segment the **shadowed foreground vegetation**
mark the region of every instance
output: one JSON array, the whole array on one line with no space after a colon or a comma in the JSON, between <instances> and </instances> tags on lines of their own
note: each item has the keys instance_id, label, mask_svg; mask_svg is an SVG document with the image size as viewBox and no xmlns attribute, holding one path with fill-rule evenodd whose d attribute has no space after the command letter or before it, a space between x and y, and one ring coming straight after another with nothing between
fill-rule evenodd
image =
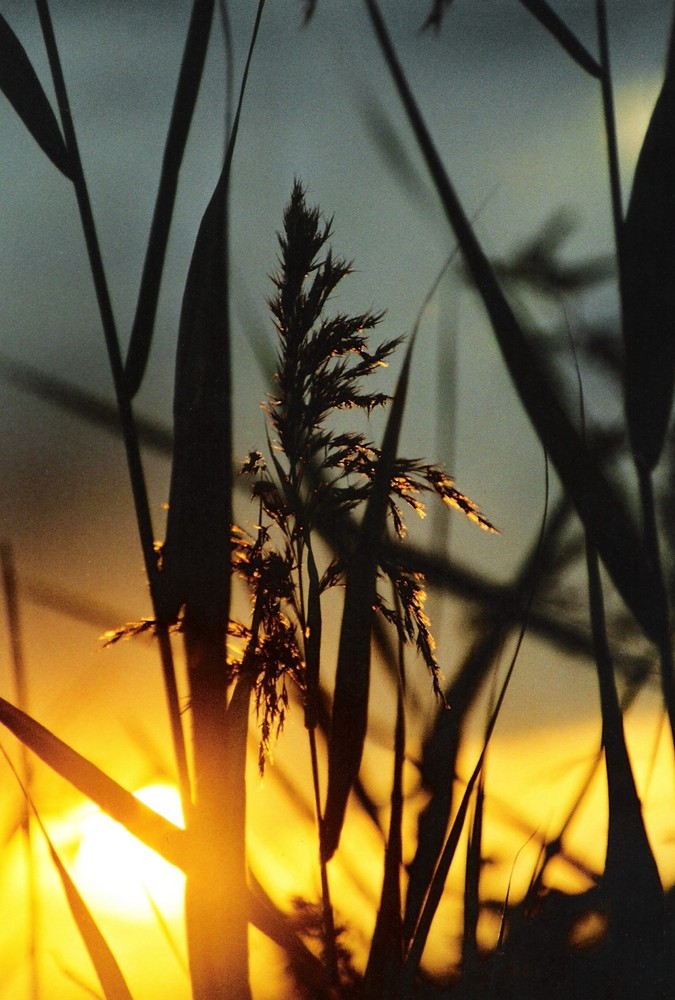
<instances>
[{"instance_id":1,"label":"shadowed foreground vegetation","mask_svg":"<svg viewBox=\"0 0 675 1000\"><path fill-rule=\"evenodd\" d=\"M190 988L195 1000L250 998L249 924L276 943L286 956L288 996L338 998L667 998L675 995L673 888L663 884L625 735L625 719L642 691L659 688L670 763L675 756L675 702L670 609L675 583L675 450L671 424L675 355L672 325L675 308L675 66L672 53L636 169L626 214L622 207L604 1L596 2L597 52L588 51L545 0L520 1L570 58L570 70L596 80L606 133L608 200L613 207L616 248L607 258L568 263L563 247L573 228L561 212L506 260L489 260L453 186L374 0L364 0L370 23L457 251L445 265L481 299L511 382L546 455L547 499L538 536L510 583L496 585L444 554L444 528L432 552L408 537L406 521L435 503L491 534L495 526L439 463L398 454L417 333L380 340L378 313L346 314L331 299L353 268L332 250L333 227L296 181L284 211L268 305L276 341L266 401L267 436L237 469L232 444L232 384L246 377L232 357L229 226L232 163L264 1L258 3L238 98L230 109L222 170L195 237L178 324L172 433L136 418L133 402L146 374L178 180L216 10L213 0L193 0L128 352L122 353L47 0L36 0L58 108L54 109L9 23L0 15L0 86L43 152L71 183L80 213L115 392L116 406L19 363L2 362L2 378L123 437L153 616L108 632L108 644L142 633L152 633L162 673L184 829L163 818L27 713L16 573L11 543L1 550L17 701L0 700L0 719L24 748L15 771L26 804L21 826L30 837L30 811L49 840L31 796L31 753L36 755L144 843L185 873L185 934ZM523 889L494 897L485 887L492 859L484 849L493 802L488 780L495 728L527 633L592 665L597 675L602 737L558 828L518 831L540 848ZM287 718L307 744L319 895L276 905L247 848L247 760L255 731L260 773L274 771L271 754ZM381 850L374 926L363 955L348 951L331 870L353 832L355 814L376 829ZM51 840L51 856L106 999L130 998L125 975ZM424 588L460 601L467 652L450 677L440 670ZM569 847L569 834L599 774L605 787L608 813L603 866L595 871ZM156 544L146 486L143 448L172 456L165 542ZM590 367L625 405L622 425L587 425L583 374ZM462 938L431 964L425 951L450 897L448 879L460 872ZM618 283L621 321L570 320L569 311L610 281ZM361 766L369 741L386 748L388 802L377 801ZM468 720L488 698L482 743L466 769ZM452 14L450 0L435 0L423 28L441 31ZM398 353L403 359L392 396L378 386L379 371ZM372 712L371 686L389 711L386 734ZM382 439L369 439L367 417L384 412ZM186 704L182 705L174 658L182 654L186 675ZM427 670L429 699L421 706L417 675ZM561 866L574 872L576 891L556 878ZM497 669L504 649L511 650L506 671ZM550 317L542 330L535 302ZM303 11L310 31L315 2Z\"/></svg>"}]
</instances>

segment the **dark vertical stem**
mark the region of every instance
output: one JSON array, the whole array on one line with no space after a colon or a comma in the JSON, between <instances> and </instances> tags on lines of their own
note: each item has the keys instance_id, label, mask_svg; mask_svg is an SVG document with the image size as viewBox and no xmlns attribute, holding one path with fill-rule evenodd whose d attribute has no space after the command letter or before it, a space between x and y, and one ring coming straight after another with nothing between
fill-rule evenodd
<instances>
[{"instance_id":1,"label":"dark vertical stem","mask_svg":"<svg viewBox=\"0 0 675 1000\"><path fill-rule=\"evenodd\" d=\"M322 619L319 578L310 538L310 528L305 525L298 540L296 548L296 557L298 568L298 586L304 643L306 684L305 699L305 726L308 732L314 799L316 829L320 845L322 830L321 793L316 737L316 729L319 706L319 689ZM319 849L322 913L325 944L324 955L329 984L335 989L339 988L339 971L337 958L335 925L326 860ZM308 592L306 601L303 577L303 550L307 553ZM301 473L298 477L296 468L292 467L291 474L294 489L299 498Z\"/></svg>"},{"instance_id":2,"label":"dark vertical stem","mask_svg":"<svg viewBox=\"0 0 675 1000\"><path fill-rule=\"evenodd\" d=\"M152 525L136 427L129 395L126 389L121 352L87 186L83 170L66 87L47 0L35 0L49 61L66 143L72 160L73 180L103 328L123 436L141 546L156 617L159 575ZM163 624L158 627L161 661L184 816L189 814L191 798L186 748L180 715L175 671L168 633Z\"/></svg>"},{"instance_id":3,"label":"dark vertical stem","mask_svg":"<svg viewBox=\"0 0 675 1000\"><path fill-rule=\"evenodd\" d=\"M124 385L123 367L115 323L88 191L84 174L66 88L47 0L36 0L37 7L49 60L65 138L72 161L73 181L101 318L127 455L141 543L150 580L154 582L158 572L155 552L153 547L154 537L147 499L137 436L130 401Z\"/></svg>"}]
</instances>

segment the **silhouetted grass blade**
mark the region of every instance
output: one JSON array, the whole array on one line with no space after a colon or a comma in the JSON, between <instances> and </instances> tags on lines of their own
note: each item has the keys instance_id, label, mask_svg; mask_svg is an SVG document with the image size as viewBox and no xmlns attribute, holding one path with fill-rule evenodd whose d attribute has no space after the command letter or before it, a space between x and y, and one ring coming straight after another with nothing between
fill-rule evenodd
<instances>
[{"instance_id":1,"label":"silhouetted grass blade","mask_svg":"<svg viewBox=\"0 0 675 1000\"><path fill-rule=\"evenodd\" d=\"M418 818L416 854L409 864L404 927L406 938L410 939L420 914L425 893L441 850L452 812L454 787L452 778L455 773L458 752L466 718L508 634L525 612L524 596L531 588L534 570L543 550L549 559L556 550L560 535L569 522L571 506L568 496L563 493L551 517L547 517L545 542L536 541L532 550L527 553L510 587L511 607L492 605L485 594L481 602L487 614L484 622L476 622L474 636L467 653L444 692L444 699L453 709L448 713L441 704L437 709L434 722L423 743L420 764L420 774L428 799ZM545 578L538 585L542 597L545 593ZM528 627L533 631L533 617L528 612ZM467 594L470 587L460 587L457 592ZM542 574L551 575L547 565Z\"/></svg>"},{"instance_id":2,"label":"silhouetted grass blade","mask_svg":"<svg viewBox=\"0 0 675 1000\"><path fill-rule=\"evenodd\" d=\"M654 597L658 590L654 569L646 558L637 530L615 490L611 487L562 407L499 285L452 186L398 60L375 0L365 0L379 42L449 221L461 246L465 261L483 301L515 388L542 444L549 454L564 486L570 494L581 519L591 535L618 591L647 634L652 638L660 636L663 620L663 607Z\"/></svg>"},{"instance_id":3,"label":"silhouetted grass blade","mask_svg":"<svg viewBox=\"0 0 675 1000\"><path fill-rule=\"evenodd\" d=\"M172 864L184 869L186 862L186 833L147 806L76 751L35 720L0 697L0 722L34 753L54 770L95 803L113 819L120 823L133 835Z\"/></svg>"},{"instance_id":4,"label":"silhouetted grass blade","mask_svg":"<svg viewBox=\"0 0 675 1000\"><path fill-rule=\"evenodd\" d=\"M183 871L188 868L189 834L150 808L35 720L0 697L0 722L45 763L98 806L102 811L125 827L127 831L166 860ZM274 904L259 890L250 896L247 904L254 924L273 940L303 962L303 968L313 971L316 978L320 975L313 965L315 961ZM240 695L239 704L244 702Z\"/></svg>"},{"instance_id":5,"label":"silhouetted grass blade","mask_svg":"<svg viewBox=\"0 0 675 1000\"><path fill-rule=\"evenodd\" d=\"M626 410L631 444L638 462L648 469L653 469L660 457L671 414L675 373L675 70L669 66L637 162L629 204L621 236L622 292L624 317Z\"/></svg>"},{"instance_id":6,"label":"silhouetted grass blade","mask_svg":"<svg viewBox=\"0 0 675 1000\"><path fill-rule=\"evenodd\" d=\"M157 304L180 170L201 81L213 15L214 0L194 0L164 153L158 191L136 309L125 366L126 385L131 398L138 392L146 367L153 334Z\"/></svg>"},{"instance_id":7,"label":"silhouetted grass blade","mask_svg":"<svg viewBox=\"0 0 675 1000\"><path fill-rule=\"evenodd\" d=\"M485 794L485 769L481 772L476 794L473 819L467 842L466 864L463 900L464 904L462 944L462 966L463 976L468 977L469 983L475 974L479 955L478 926L480 911L480 881L482 862L482 836Z\"/></svg>"},{"instance_id":8,"label":"silhouetted grass blade","mask_svg":"<svg viewBox=\"0 0 675 1000\"><path fill-rule=\"evenodd\" d=\"M384 534L391 478L393 472L407 389L413 341L411 340L399 378L386 427L380 458L354 552L347 570L344 607L340 635L331 727L329 738L328 786L321 839L323 857L329 861L338 846L349 793L358 774L365 739L367 724L370 668L370 645L378 563Z\"/></svg>"},{"instance_id":9,"label":"silhouetted grass blade","mask_svg":"<svg viewBox=\"0 0 675 1000\"><path fill-rule=\"evenodd\" d=\"M24 48L4 17L0 14L0 88L7 98L38 144L53 163L67 178L72 179L70 157L55 115Z\"/></svg>"},{"instance_id":10,"label":"silhouetted grass blade","mask_svg":"<svg viewBox=\"0 0 675 1000\"><path fill-rule=\"evenodd\" d=\"M166 625L176 620L181 608L191 711L195 795L189 821L191 848L185 890L185 923L192 990L195 1000L250 999L247 937L249 912L240 902L246 893L245 834L246 789L245 784L246 731L250 677L240 678L232 698L237 710L225 710L231 675L227 665L226 638L230 610L232 511L232 415L229 294L228 205L231 167L245 89L264 4L259 0L236 112L219 179L200 224L188 272L179 325L174 394L174 448L166 538L163 550L161 618Z\"/></svg>"},{"instance_id":11,"label":"silhouetted grass blade","mask_svg":"<svg viewBox=\"0 0 675 1000\"><path fill-rule=\"evenodd\" d=\"M521 4L552 34L562 47L578 65L595 78L599 80L603 72L598 62L588 51L546 0L520 0Z\"/></svg>"}]
</instances>

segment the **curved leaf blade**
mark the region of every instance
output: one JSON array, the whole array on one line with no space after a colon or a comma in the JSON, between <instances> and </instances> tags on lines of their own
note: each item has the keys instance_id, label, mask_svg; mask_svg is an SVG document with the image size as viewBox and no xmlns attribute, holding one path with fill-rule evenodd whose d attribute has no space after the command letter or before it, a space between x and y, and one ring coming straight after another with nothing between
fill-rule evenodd
<instances>
[{"instance_id":1,"label":"curved leaf blade","mask_svg":"<svg viewBox=\"0 0 675 1000\"><path fill-rule=\"evenodd\" d=\"M25 50L5 18L0 13L0 88L35 140L52 162L67 178L72 180L70 157L55 115Z\"/></svg>"},{"instance_id":2,"label":"curved leaf blade","mask_svg":"<svg viewBox=\"0 0 675 1000\"><path fill-rule=\"evenodd\" d=\"M407 391L412 349L415 342L412 338L406 354L387 423L379 461L356 544L347 569L344 604L339 643L332 718L328 744L328 787L321 833L321 848L324 859L329 861L339 844L349 793L358 775L366 735L369 693L371 636L378 564L385 530L387 507Z\"/></svg>"},{"instance_id":3,"label":"curved leaf blade","mask_svg":"<svg viewBox=\"0 0 675 1000\"><path fill-rule=\"evenodd\" d=\"M229 528L231 521L231 392L227 233L227 174L223 171L202 219L191 260L181 311L174 391L174 448L162 576L167 586L161 613L169 623L175 620L181 605L188 604L208 617L221 619L229 604Z\"/></svg>"},{"instance_id":4,"label":"curved leaf blade","mask_svg":"<svg viewBox=\"0 0 675 1000\"><path fill-rule=\"evenodd\" d=\"M596 79L600 79L602 75L602 70L598 62L588 51L546 0L520 0L521 3L558 42L567 53L579 66Z\"/></svg>"}]
</instances>

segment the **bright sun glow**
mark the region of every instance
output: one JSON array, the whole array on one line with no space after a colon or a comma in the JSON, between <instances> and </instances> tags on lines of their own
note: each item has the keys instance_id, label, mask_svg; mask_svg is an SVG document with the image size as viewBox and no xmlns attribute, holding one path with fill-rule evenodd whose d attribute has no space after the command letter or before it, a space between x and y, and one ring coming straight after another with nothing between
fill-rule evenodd
<instances>
[{"instance_id":1,"label":"bright sun glow","mask_svg":"<svg viewBox=\"0 0 675 1000\"><path fill-rule=\"evenodd\" d=\"M184 875L134 838L126 830L95 807L83 807L75 819L79 844L73 866L73 875L76 883L94 906L129 918L142 920L152 914L152 903L160 910L164 917L173 916L182 909ZM166 784L152 784L134 793L137 798L165 817L178 825L182 824L180 800L176 789Z\"/></svg>"}]
</instances>

